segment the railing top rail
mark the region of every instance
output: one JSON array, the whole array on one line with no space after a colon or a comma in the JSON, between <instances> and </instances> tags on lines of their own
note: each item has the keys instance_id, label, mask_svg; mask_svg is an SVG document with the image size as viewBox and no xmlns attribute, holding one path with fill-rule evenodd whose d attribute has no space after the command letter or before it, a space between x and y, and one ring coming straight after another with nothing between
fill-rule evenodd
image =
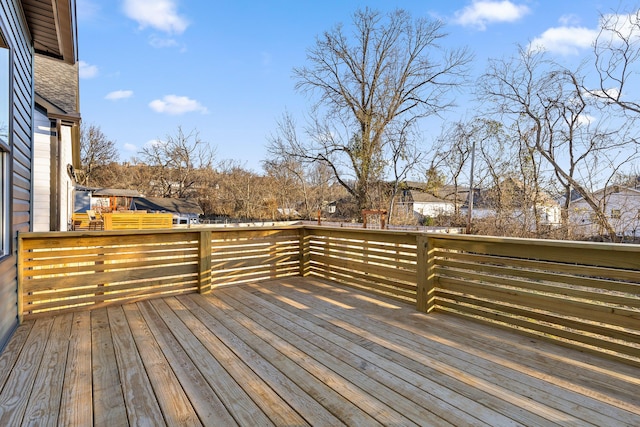
<instances>
[{"instance_id":1,"label":"railing top rail","mask_svg":"<svg viewBox=\"0 0 640 427\"><path fill-rule=\"evenodd\" d=\"M288 225L284 226L267 226L245 227L218 227L194 226L187 228L156 229L134 230L119 230L97 231L88 231L84 230L78 231L64 231L42 232L19 232L19 237L28 238L35 238L76 237L84 236L88 237L115 236L128 235L126 236L135 235L189 233L199 233L205 231L224 233L229 233L243 231L276 230L299 229L304 227L300 225Z\"/></svg>"},{"instance_id":2,"label":"railing top rail","mask_svg":"<svg viewBox=\"0 0 640 427\"><path fill-rule=\"evenodd\" d=\"M427 232L422 234L436 239L459 240L465 240L469 241L493 243L514 244L522 244L534 246L549 246L567 248L580 248L589 247L601 250L609 250L636 252L640 251L640 244L616 243L601 242L579 241L529 238L508 237L486 236L462 234L435 233Z\"/></svg>"},{"instance_id":3,"label":"railing top rail","mask_svg":"<svg viewBox=\"0 0 640 427\"><path fill-rule=\"evenodd\" d=\"M611 250L621 252L640 252L640 245L638 244L573 241L509 237L483 236L474 235L445 233L441 232L429 232L410 230L388 230L342 227L332 227L312 225L293 224L292 225L255 226L225 227L195 226L183 228L141 230L86 231L42 232L20 232L19 236L25 238L34 238L77 237L84 236L88 237L134 235L185 233L198 233L204 231L209 231L213 233L231 233L241 231L274 230L313 230L338 232L352 234L383 233L387 235L406 236L426 236L430 238L445 240L461 240L479 242L534 246L541 247L571 248L575 249L587 247L600 250Z\"/></svg>"}]
</instances>

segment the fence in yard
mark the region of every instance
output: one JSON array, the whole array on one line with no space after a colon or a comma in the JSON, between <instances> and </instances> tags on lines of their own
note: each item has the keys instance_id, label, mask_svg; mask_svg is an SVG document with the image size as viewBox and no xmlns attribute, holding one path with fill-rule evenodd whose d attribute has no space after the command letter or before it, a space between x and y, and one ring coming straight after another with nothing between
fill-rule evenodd
<instances>
[{"instance_id":1,"label":"fence in yard","mask_svg":"<svg viewBox=\"0 0 640 427\"><path fill-rule=\"evenodd\" d=\"M414 305L423 312L443 311L555 341L640 365L640 245L630 245L540 240L312 226L219 229L197 228L180 230L42 233L24 233L19 236L19 269L20 313L27 318L187 292L206 292L213 288L296 275L312 275Z\"/></svg>"}]
</instances>

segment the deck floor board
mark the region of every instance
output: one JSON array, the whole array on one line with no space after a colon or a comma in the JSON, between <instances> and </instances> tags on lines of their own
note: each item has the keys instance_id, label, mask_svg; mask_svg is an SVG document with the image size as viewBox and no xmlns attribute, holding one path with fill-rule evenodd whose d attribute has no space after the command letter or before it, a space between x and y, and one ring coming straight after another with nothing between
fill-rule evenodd
<instances>
[{"instance_id":1,"label":"deck floor board","mask_svg":"<svg viewBox=\"0 0 640 427\"><path fill-rule=\"evenodd\" d=\"M295 277L253 284L219 288L206 295L193 294L177 296L28 321L20 326L0 357L0 425L164 425L247 426L428 425L530 426L569 425L640 425L640 369L444 313L419 314L413 307L319 279Z\"/></svg>"},{"instance_id":2,"label":"deck floor board","mask_svg":"<svg viewBox=\"0 0 640 427\"><path fill-rule=\"evenodd\" d=\"M533 371L521 372L518 368L518 360L522 358L522 354L511 353L510 359L501 358L491 351L479 352L476 341L469 340L463 335L437 336L427 328L415 329L411 332L405 331L402 325L389 326L389 320L394 314L385 312L385 307L378 307L373 311L368 311L367 307L357 298L325 298L318 289L299 288L294 291L302 293L295 301L305 303L319 313L318 317L327 319L333 324L326 327L335 327L340 330L339 321L344 321L351 333L340 331L346 336L352 340L368 337L382 347L377 351L386 352L391 348L383 342L386 337L392 344L401 343L401 352L411 360L407 363L413 363L423 357L429 358L432 367L449 376L459 378L468 378L472 375L476 387L499 398L498 403L511 402L517 411L526 410L543 416L549 420L553 420L565 413L572 413L576 407L580 408L579 416L586 422L602 425L609 421L611 417L624 415L624 411L610 410L610 405L602 405L598 399L592 397L606 398L594 391L565 382L558 385L538 379ZM504 369L487 369L487 362L490 358L491 363L500 362ZM635 416L627 417L621 416L619 422L630 422ZM344 310L344 304L350 304L358 310ZM424 372L427 363L413 368ZM282 292L277 289L270 289L276 296ZM388 358L398 358L393 353L387 353ZM546 401L548 396L557 396L552 400ZM260 298L269 299L269 295L263 294ZM539 401L546 402L543 406L537 405ZM625 402L611 401L624 406ZM335 302L339 303L343 307L336 307ZM362 322L363 316L369 320ZM521 396L526 396L527 400L522 400ZM329 299L335 304L328 304Z\"/></svg>"}]
</instances>

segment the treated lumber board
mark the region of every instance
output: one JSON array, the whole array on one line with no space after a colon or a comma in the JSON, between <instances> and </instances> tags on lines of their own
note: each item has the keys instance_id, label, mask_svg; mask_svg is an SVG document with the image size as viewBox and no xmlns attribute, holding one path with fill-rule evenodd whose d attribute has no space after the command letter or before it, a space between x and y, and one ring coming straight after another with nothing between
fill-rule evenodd
<instances>
[{"instance_id":1,"label":"treated lumber board","mask_svg":"<svg viewBox=\"0 0 640 427\"><path fill-rule=\"evenodd\" d=\"M4 349L0 355L0 391L4 388L5 383L10 375L28 337L34 324L34 321L26 321L19 325Z\"/></svg>"},{"instance_id":2,"label":"treated lumber board","mask_svg":"<svg viewBox=\"0 0 640 427\"><path fill-rule=\"evenodd\" d=\"M130 425L147 425L162 426L166 425L162 416L162 412L154 394L153 388L145 372L145 368L137 349L130 329L125 317L122 307L111 307L107 309L112 336L114 351L118 366L118 370L123 390L123 394Z\"/></svg>"},{"instance_id":3,"label":"treated lumber board","mask_svg":"<svg viewBox=\"0 0 640 427\"><path fill-rule=\"evenodd\" d=\"M33 279L24 281L24 292L29 292L32 288L37 289L42 286L51 286L51 282L55 280L61 288L78 287L86 286L87 282L87 276L90 274L90 279L92 283L108 283L140 280L167 277L188 276L192 275L197 277L197 263L192 263L141 269L133 269L110 271L96 271L88 274L51 278ZM101 270L108 269L107 265L101 264L96 266L96 270Z\"/></svg>"},{"instance_id":4,"label":"treated lumber board","mask_svg":"<svg viewBox=\"0 0 640 427\"><path fill-rule=\"evenodd\" d=\"M129 258L129 262L124 262L112 263L110 259L97 254L94 258L95 264L75 265L75 261L71 261L71 265L66 264L62 265L57 262L47 268L40 268L36 270L27 270L25 277L32 278L53 275L59 275L76 274L86 272L92 273L105 270L111 271L161 267L173 264L178 264L185 265L198 263L198 259L195 255L189 258L166 256L141 259L136 260Z\"/></svg>"},{"instance_id":5,"label":"treated lumber board","mask_svg":"<svg viewBox=\"0 0 640 427\"><path fill-rule=\"evenodd\" d=\"M127 425L128 422L122 387L120 379L108 316L106 308L91 311L92 365L94 426L104 426Z\"/></svg>"},{"instance_id":6,"label":"treated lumber board","mask_svg":"<svg viewBox=\"0 0 640 427\"><path fill-rule=\"evenodd\" d=\"M79 312L73 314L73 320L69 344L69 350L65 370L65 378L60 407L59 425L68 425L87 426L93 424L93 415L92 368L91 359L92 355L91 332L91 316L89 312Z\"/></svg>"},{"instance_id":7,"label":"treated lumber board","mask_svg":"<svg viewBox=\"0 0 640 427\"><path fill-rule=\"evenodd\" d=\"M480 322L486 323L495 327L523 333L538 339L542 338L554 341L559 344L576 350L592 352L602 357L620 361L640 367L637 347L625 346L612 342L590 337L585 334L574 333L563 329L550 327L523 320L497 312L490 312L477 307L468 307L460 311L457 306L452 310L449 304L438 303L437 309L453 315L457 315Z\"/></svg>"},{"instance_id":8,"label":"treated lumber board","mask_svg":"<svg viewBox=\"0 0 640 427\"><path fill-rule=\"evenodd\" d=\"M512 269L501 267L480 265L472 266L463 270L458 268L454 269L447 267L443 268L439 261L436 270L436 276L458 278L476 282L484 282L531 290L537 292L549 294L556 294L561 298L571 297L578 299L594 301L601 305L615 305L636 308L640 308L640 298L636 295L622 295L602 292L602 289L590 289L583 286L578 287L569 285L556 280L561 278L550 274L540 274L526 270ZM637 290L640 292L640 285Z\"/></svg>"},{"instance_id":9,"label":"treated lumber board","mask_svg":"<svg viewBox=\"0 0 640 427\"><path fill-rule=\"evenodd\" d=\"M259 253L269 249L276 250L286 250L291 248L295 248L298 240L298 234L294 235L290 235L283 238L273 239L275 238L263 239L258 238L254 239L245 239L236 241L232 240L226 240L212 241L212 252L219 254L224 254L228 253L234 256L244 253L245 251L251 253Z\"/></svg>"},{"instance_id":10,"label":"treated lumber board","mask_svg":"<svg viewBox=\"0 0 640 427\"><path fill-rule=\"evenodd\" d=\"M405 424L418 419L424 419L431 414L421 408L406 404L406 400L389 388L371 378L367 375L349 366L316 346L309 345L305 351L301 349L301 341L297 339L296 344L287 346L286 354L294 353L297 360L305 362L305 369L310 358L323 365L322 374L324 381L333 386L340 382L339 378L346 380L352 385L351 393L348 397L351 402L366 405L363 409L383 424ZM212 296L207 301L208 305L202 307L215 317L235 334L241 334L242 327L251 333L242 334L243 339L250 339L252 335L260 333L264 342L281 342L276 336L265 328L248 318L240 315L219 298ZM257 349L263 344L259 341L253 345ZM225 316L219 316L222 312Z\"/></svg>"},{"instance_id":11,"label":"treated lumber board","mask_svg":"<svg viewBox=\"0 0 640 427\"><path fill-rule=\"evenodd\" d=\"M637 393L640 382L637 367L616 361L608 360L592 354L572 350L544 340L532 340L529 336L494 327L485 323L471 321L460 316L438 313L447 318L439 327L441 336L450 336L461 329L472 327L474 331L473 335L466 335L456 339L455 344L472 349L468 351L481 357L483 353L490 353L495 361L502 365L524 373L531 377L552 383L558 386L592 398L619 408L640 413L640 397ZM407 326L408 330L415 330L411 322ZM527 358L522 354L531 354ZM430 335L423 331L424 336Z\"/></svg>"},{"instance_id":12,"label":"treated lumber board","mask_svg":"<svg viewBox=\"0 0 640 427\"><path fill-rule=\"evenodd\" d=\"M212 245L215 245L219 242L235 242L245 240L253 240L257 241L263 239L276 237L279 238L284 238L288 236L292 238L297 238L298 234L298 229L289 229L280 227L275 229L263 228L259 229L237 228L225 228L215 229L215 231L212 235Z\"/></svg>"},{"instance_id":13,"label":"treated lumber board","mask_svg":"<svg viewBox=\"0 0 640 427\"><path fill-rule=\"evenodd\" d=\"M138 250L144 247L152 247L157 245L161 247L173 243L184 243L191 242L196 246L199 232L170 232L164 233L156 231L152 232L136 233L132 231L120 232L122 233L106 232L101 232L73 233L65 232L64 234L50 233L46 233L41 237L37 237L39 233L31 233L23 236L23 249L28 250L41 250L46 249L46 252L58 249L83 248L94 248L99 249L103 247L125 248L128 246L138 246Z\"/></svg>"},{"instance_id":14,"label":"treated lumber board","mask_svg":"<svg viewBox=\"0 0 640 427\"><path fill-rule=\"evenodd\" d=\"M521 269L552 275L553 281L557 281L578 286L590 287L628 293L638 294L640 286L640 273L637 269L633 270L626 270L582 265L576 270L576 265L563 263L522 259L518 259L496 256L467 253L435 251L434 255L438 264L447 266L451 263L464 263L474 265L499 265L506 268Z\"/></svg>"},{"instance_id":15,"label":"treated lumber board","mask_svg":"<svg viewBox=\"0 0 640 427\"><path fill-rule=\"evenodd\" d=\"M262 254L251 257L247 257L232 259L221 260L213 258L211 261L211 268L214 270L231 270L242 269L252 267L272 268L288 262L298 262L298 254L297 251L295 253L283 254L278 256L271 254Z\"/></svg>"},{"instance_id":16,"label":"treated lumber board","mask_svg":"<svg viewBox=\"0 0 640 427\"><path fill-rule=\"evenodd\" d=\"M253 270L244 271L246 270L221 271L213 270L212 273L212 287L222 285L238 283L244 283L256 281L261 281L297 275L297 263L293 263L289 265L280 266L277 270L273 271L268 266L257 271Z\"/></svg>"},{"instance_id":17,"label":"treated lumber board","mask_svg":"<svg viewBox=\"0 0 640 427\"><path fill-rule=\"evenodd\" d=\"M54 298L58 295L62 295L63 292L70 292L73 296L77 296L83 293L89 294L94 293L104 294L108 289L116 291L127 290L138 288L163 288L180 284L185 285L191 283L196 284L195 276L191 279L187 276L178 282L175 277L160 278L149 280L125 282L126 283L117 285L105 283L90 283L75 290L62 287L56 289L55 280L41 283L45 285L36 289L29 285L28 292L34 293L34 296L26 295L24 296L33 302L39 299L38 294L43 295L48 294L46 299Z\"/></svg>"},{"instance_id":18,"label":"treated lumber board","mask_svg":"<svg viewBox=\"0 0 640 427\"><path fill-rule=\"evenodd\" d=\"M37 267L67 263L92 263L96 261L96 256L100 255L100 257L110 261L115 261L145 258L156 258L165 256L172 257L195 257L197 254L197 249L192 242L184 243L177 243L149 246L145 247L144 242L140 242L140 245L133 246L97 247L73 247L66 249L56 249L25 252L24 263L25 267Z\"/></svg>"},{"instance_id":19,"label":"treated lumber board","mask_svg":"<svg viewBox=\"0 0 640 427\"><path fill-rule=\"evenodd\" d=\"M611 325L600 323L595 324L587 320L574 317L570 317L558 312L532 310L525 306L515 306L511 304L504 304L499 301L489 301L460 293L437 290L436 295L439 307L446 307L453 311L464 311L468 308L474 310L474 314L491 319L495 313L504 314L503 319L508 319L510 315L514 326L528 327L552 335L563 330L571 330L575 332L567 335L557 334L566 338L582 340L586 344L602 344L606 348L612 350L616 349L625 352L635 345L640 344L640 330L622 330L618 328L612 328ZM584 337L580 338L586 334L591 335L595 334L606 337L608 339ZM618 339L622 343L615 344L610 341Z\"/></svg>"},{"instance_id":20,"label":"treated lumber board","mask_svg":"<svg viewBox=\"0 0 640 427\"><path fill-rule=\"evenodd\" d=\"M299 351L285 341L277 338L273 339L265 339L256 335L255 330L250 330L238 323L232 332L242 339L252 349L271 363L289 379L293 381L302 391L296 392L295 388L286 392L295 394L291 399L286 399L313 425L320 424L336 425L344 423L351 425L374 425L378 423L368 413L375 412L378 408L372 400L360 391L340 381L335 381L335 377L328 368ZM211 308L210 304L223 294L217 292L215 297L206 301L196 301L214 317L218 310ZM316 408L319 402L337 418L333 418ZM308 396L314 399L311 405L304 401ZM312 410L320 413L314 416Z\"/></svg>"},{"instance_id":21,"label":"treated lumber board","mask_svg":"<svg viewBox=\"0 0 640 427\"><path fill-rule=\"evenodd\" d=\"M311 264L311 269L314 274L322 275L342 283L369 289L373 292L379 291L388 293L397 297L402 297L415 300L417 288L415 284L412 286L404 286L391 280L383 280L379 277L370 277L364 272L346 268L326 268L326 265L317 263L312 257Z\"/></svg>"},{"instance_id":22,"label":"treated lumber board","mask_svg":"<svg viewBox=\"0 0 640 427\"><path fill-rule=\"evenodd\" d=\"M29 295L25 295L24 300L25 311L38 309L55 307L58 305L65 305L71 303L79 303L92 302L106 300L115 300L131 296L145 296L160 295L167 292L179 290L192 289L196 289L197 285L195 278L187 277L185 278L171 278L148 281L138 281L115 285L107 284L99 284L75 289L63 290L58 291L54 290L49 291L41 290L37 291L30 289L31 292L37 292Z\"/></svg>"},{"instance_id":23,"label":"treated lumber board","mask_svg":"<svg viewBox=\"0 0 640 427\"><path fill-rule=\"evenodd\" d=\"M484 407L475 404L475 417L461 411L450 403L458 397L451 392L441 400L437 395L437 385L396 364L392 363L359 345L330 332L282 308L271 304L239 287L232 289L228 288L223 291L224 296L223 300L235 309L276 335L280 338L268 342L278 342L282 340L290 343L299 351L309 352L317 360L326 359L324 352L328 353L403 396L399 399L400 405L393 401L393 407L406 415L413 411L403 412L403 401L410 402L430 412L426 418L422 416L414 420L419 423L427 418L433 426L441 423L459 425L479 425L481 421L476 412ZM492 413L490 418L494 426L497 420L504 424L508 419L501 419ZM354 420L343 417L349 413L343 412L339 416L350 425L354 425ZM312 351L305 350L310 345L318 347ZM376 394L379 399L382 394L380 389ZM467 400L465 404L473 406L473 402Z\"/></svg>"},{"instance_id":24,"label":"treated lumber board","mask_svg":"<svg viewBox=\"0 0 640 427\"><path fill-rule=\"evenodd\" d=\"M416 260L416 248L415 244L411 247L399 247L396 245L377 245L373 242L359 242L359 244L345 245L338 241L327 240L322 242L322 245L318 240L310 242L309 247L310 251L315 252L320 252L330 254L336 254L345 253L351 256L376 259L386 259L393 258L397 264L415 264Z\"/></svg>"},{"instance_id":25,"label":"treated lumber board","mask_svg":"<svg viewBox=\"0 0 640 427\"><path fill-rule=\"evenodd\" d=\"M312 266L311 267L309 273L310 276L321 278L339 283L343 286L364 291L380 297L393 299L400 302L409 303L415 305L416 297L415 293L410 293L404 292L403 295L399 295L395 289L391 289L377 285L375 282L369 282L358 280L354 280L353 277L348 276L344 276L335 272L329 272L322 270L318 270Z\"/></svg>"},{"instance_id":26,"label":"treated lumber board","mask_svg":"<svg viewBox=\"0 0 640 427\"><path fill-rule=\"evenodd\" d=\"M290 377L295 371L300 370L299 366L291 362L289 354L278 351L268 343L279 344L270 340L262 340L257 335L257 330L243 329L240 323L228 322L228 314L223 314L220 319L214 315L220 311L212 308L211 304L218 303L218 297L197 300L201 306L224 325L231 334L227 334L222 328L220 338L224 340L233 340L233 335L242 340L242 344L234 343L232 348L235 353L248 363L251 368L262 378L265 383L275 391L298 413L311 425L338 426L343 422L311 396L294 381ZM306 380L318 381L306 374ZM273 366L272 362L278 364ZM369 422L373 421L368 417Z\"/></svg>"},{"instance_id":27,"label":"treated lumber board","mask_svg":"<svg viewBox=\"0 0 640 427\"><path fill-rule=\"evenodd\" d=\"M374 263L363 259L358 259L347 257L335 257L312 253L311 260L327 265L332 269L338 267L363 272L368 275L380 277L382 279L411 283L415 286L416 272L416 266L405 266L390 264L383 265L378 263ZM412 269L408 269L404 267L412 267Z\"/></svg>"},{"instance_id":28,"label":"treated lumber board","mask_svg":"<svg viewBox=\"0 0 640 427\"><path fill-rule=\"evenodd\" d=\"M197 415L171 367L164 356L160 347L135 304L127 304L122 307L137 347L148 378L151 384L165 421L170 426L193 426L202 425Z\"/></svg>"},{"instance_id":29,"label":"treated lumber board","mask_svg":"<svg viewBox=\"0 0 640 427\"><path fill-rule=\"evenodd\" d=\"M548 425L550 421L567 417L565 413L527 399L510 391L506 386L491 378L483 378L481 369L476 372L466 372L471 365L464 364L464 368L451 367L447 361L442 361L430 353L428 345L418 346L410 340L398 342L395 330L387 331L375 323L359 317L348 314L350 310L336 309L330 306L322 307L312 294L301 293L294 298L308 306L308 310L295 310L299 315L349 340L356 342L367 342L367 347L386 358L402 365L406 368L433 380L463 396L481 403L490 409L514 420L526 420L525 425ZM267 297L270 302L281 304L276 297Z\"/></svg>"},{"instance_id":30,"label":"treated lumber board","mask_svg":"<svg viewBox=\"0 0 640 427\"><path fill-rule=\"evenodd\" d=\"M296 242L287 242L286 245L282 244L262 244L258 245L249 243L245 243L240 245L235 245L228 247L211 247L211 253L212 259L223 260L259 256L267 254L277 255L281 254L298 253L298 248L294 243Z\"/></svg>"},{"instance_id":31,"label":"treated lumber board","mask_svg":"<svg viewBox=\"0 0 640 427\"><path fill-rule=\"evenodd\" d=\"M0 425L7 426L20 425L26 409L36 376L50 332L54 323L54 318L36 320L26 340L0 395Z\"/></svg>"},{"instance_id":32,"label":"treated lumber board","mask_svg":"<svg viewBox=\"0 0 640 427\"><path fill-rule=\"evenodd\" d=\"M172 301L172 298L166 298L149 301L188 355L213 390L217 392L218 396L234 419L241 425L270 426L274 425L260 408L237 382L217 358L220 349L225 348L206 327L184 310L184 306L174 304L177 312L171 309L167 303ZM182 319L176 314L182 313ZM186 318L186 323L182 321Z\"/></svg>"},{"instance_id":33,"label":"treated lumber board","mask_svg":"<svg viewBox=\"0 0 640 427\"><path fill-rule=\"evenodd\" d=\"M180 304L189 309L189 316L186 316L185 310L176 311L178 300L166 300L167 304L178 314L188 327L196 332L201 339L204 335L208 335L208 341L203 343L209 347L209 351L214 352L216 357L234 379L245 391L275 425L309 425L302 417L288 405L289 404L271 388L265 384L263 380L249 365L253 362L242 359L233 349L242 344L241 340L228 332L224 333L227 339L223 341L221 336L226 329L211 316L188 297L180 297ZM208 333L200 328L205 323ZM197 333L193 328L198 328Z\"/></svg>"},{"instance_id":34,"label":"treated lumber board","mask_svg":"<svg viewBox=\"0 0 640 427\"><path fill-rule=\"evenodd\" d=\"M341 229L324 227L305 226L305 230L307 230L310 236L312 241L316 239L322 240L327 239L340 239L358 241L363 241L382 242L390 244L394 244L415 245L415 237L417 233L401 231L394 231L386 230L383 232L364 229L342 228Z\"/></svg>"},{"instance_id":35,"label":"treated lumber board","mask_svg":"<svg viewBox=\"0 0 640 427\"><path fill-rule=\"evenodd\" d=\"M477 283L473 281L441 276L438 279L438 288L467 294L486 299L519 305L541 310L559 312L566 316L574 316L579 318L637 330L640 317L640 311L613 306L608 306L592 302L564 299L536 292L522 288L512 288L490 283Z\"/></svg>"},{"instance_id":36,"label":"treated lumber board","mask_svg":"<svg viewBox=\"0 0 640 427\"><path fill-rule=\"evenodd\" d=\"M159 314L148 300L137 304L149 327L171 367L178 377L183 388L203 425L212 427L238 425L225 406L220 399L199 370L181 344L172 333Z\"/></svg>"},{"instance_id":37,"label":"treated lumber board","mask_svg":"<svg viewBox=\"0 0 640 427\"><path fill-rule=\"evenodd\" d=\"M607 361L600 359L595 364L593 359L576 352L567 353L566 349L550 343L538 342L533 347L530 339L520 335L486 327L482 324L465 322L450 316L435 324L431 321L432 317L424 315L407 315L396 308L379 307L364 303L362 299L340 293L344 301L353 305L359 313L359 319L365 318L365 324L375 325L375 331L383 331L390 327L395 336L401 336L407 345L424 342L434 349L433 353L421 347L422 352L468 372L474 372L465 365L457 363L458 360L467 360L480 367L479 376L487 370L485 365L476 362L486 360L496 365L498 375L505 378L502 382L515 380L520 388L516 391L523 395L534 397L540 400L549 400L548 396L562 396L551 404L563 404L565 410L571 413L576 404L582 407L589 420L599 420L600 425L608 424L606 416L617 418L622 422L632 424L640 420L640 398L636 395L640 379L635 368L618 364L607 366ZM630 405L609 397L612 391L626 385L626 396L633 396L632 400L635 404ZM315 294L318 288L333 290L333 286L317 282L305 281L301 288ZM558 367L551 370L547 359L550 354L557 354ZM602 401L636 414L630 415L602 404ZM605 395L594 389L594 382L605 385ZM623 368L633 376L618 375L615 371ZM525 353L539 353L541 357L527 357ZM516 339L520 341L518 351L513 350ZM507 351L496 354L500 346ZM576 378L584 378L583 383L576 383ZM485 331L484 336L478 336L478 330ZM566 375L566 380L559 378L558 374ZM457 327L450 327L451 323L459 323ZM597 375L586 375L591 371L595 371ZM585 363L579 362L578 357L585 359ZM343 312L348 316L353 310ZM602 369L597 365L604 364Z\"/></svg>"},{"instance_id":38,"label":"treated lumber board","mask_svg":"<svg viewBox=\"0 0 640 427\"><path fill-rule=\"evenodd\" d=\"M65 369L69 345L69 338L71 330L71 322L73 315L69 314L55 317L44 351L25 413L22 423L28 425L53 426L57 425L64 379Z\"/></svg>"},{"instance_id":39,"label":"treated lumber board","mask_svg":"<svg viewBox=\"0 0 640 427\"><path fill-rule=\"evenodd\" d=\"M182 284L167 286L159 289L155 288L151 292L147 292L140 290L134 288L130 290L111 294L104 294L104 291L99 288L87 295L77 295L72 298L68 298L43 302L37 301L25 306L24 308L25 312L39 312L34 314L52 313L61 314L62 310L67 308L71 309L75 308L78 310L99 308L104 306L121 305L129 302L133 302L156 297L175 295L186 293L195 292L197 289L195 283ZM25 314L26 318L30 318L31 314Z\"/></svg>"},{"instance_id":40,"label":"treated lumber board","mask_svg":"<svg viewBox=\"0 0 640 427\"><path fill-rule=\"evenodd\" d=\"M608 267L637 270L637 253L634 248L623 245L600 245L592 243L587 244L583 242L569 242L546 240L506 238L453 240L449 237L445 238L434 236L435 244L438 248L485 254L498 255L513 258L536 259L534 260L561 262L569 264L575 264L578 273L581 265Z\"/></svg>"}]
</instances>

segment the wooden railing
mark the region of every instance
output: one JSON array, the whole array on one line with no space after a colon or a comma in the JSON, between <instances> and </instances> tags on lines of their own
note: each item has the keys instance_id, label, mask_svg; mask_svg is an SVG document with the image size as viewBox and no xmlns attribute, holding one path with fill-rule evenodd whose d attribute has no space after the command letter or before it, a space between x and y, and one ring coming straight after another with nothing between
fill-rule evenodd
<instances>
[{"instance_id":1,"label":"wooden railing","mask_svg":"<svg viewBox=\"0 0 640 427\"><path fill-rule=\"evenodd\" d=\"M216 286L268 279L299 274L300 232L295 229L232 229L213 232L206 229L194 231L186 230L86 232L26 233L19 235L20 254L19 258L20 314L26 317L92 308L150 298L192 292L205 292Z\"/></svg>"},{"instance_id":2,"label":"wooden railing","mask_svg":"<svg viewBox=\"0 0 640 427\"><path fill-rule=\"evenodd\" d=\"M19 276L21 315L32 317L187 292L205 292L217 286L231 285L295 275L313 275L415 305L420 312L444 311L608 356L640 366L640 246L471 236L308 226L285 227L111 232L24 233L19 236Z\"/></svg>"},{"instance_id":3,"label":"wooden railing","mask_svg":"<svg viewBox=\"0 0 640 427\"><path fill-rule=\"evenodd\" d=\"M640 245L630 245L482 237L449 236L428 236L426 244L428 254L427 269L428 282L424 304L426 310L445 311L542 338L550 338L581 350L594 351L640 365Z\"/></svg>"},{"instance_id":4,"label":"wooden railing","mask_svg":"<svg viewBox=\"0 0 640 427\"><path fill-rule=\"evenodd\" d=\"M398 232L355 229L332 229L311 226L303 229L305 273L321 277L374 293L416 305L417 279L417 263L416 233Z\"/></svg>"}]
</instances>

